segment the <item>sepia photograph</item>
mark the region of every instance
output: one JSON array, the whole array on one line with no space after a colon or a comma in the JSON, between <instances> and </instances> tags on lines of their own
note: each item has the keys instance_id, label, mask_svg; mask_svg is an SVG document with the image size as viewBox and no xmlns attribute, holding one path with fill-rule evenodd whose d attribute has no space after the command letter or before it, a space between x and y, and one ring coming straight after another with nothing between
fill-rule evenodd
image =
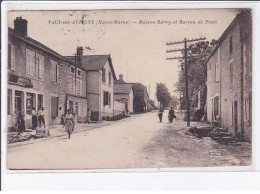
<instances>
[{"instance_id":1,"label":"sepia photograph","mask_svg":"<svg viewBox=\"0 0 260 194\"><path fill-rule=\"evenodd\" d=\"M76 10L10 10L7 15L8 27L7 104L7 119L6 132L2 133L7 139L7 169L12 170L77 170L100 169L165 169L195 167L239 167L252 165L252 10L248 8L213 8L209 9L130 9Z\"/></svg>"}]
</instances>

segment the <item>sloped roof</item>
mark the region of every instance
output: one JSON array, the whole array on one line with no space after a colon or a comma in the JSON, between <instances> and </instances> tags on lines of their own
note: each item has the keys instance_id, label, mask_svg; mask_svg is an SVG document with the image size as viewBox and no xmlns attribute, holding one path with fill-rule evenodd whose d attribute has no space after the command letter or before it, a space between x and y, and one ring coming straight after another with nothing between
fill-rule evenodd
<instances>
[{"instance_id":1,"label":"sloped roof","mask_svg":"<svg viewBox=\"0 0 260 194\"><path fill-rule=\"evenodd\" d=\"M72 61L61 55L53 50L49 48L43 44L33 39L28 36L23 36L18 34L14 34L14 29L13 29L9 27L8 28L8 33L21 40L38 48L46 52L63 60L68 62L72 63Z\"/></svg>"},{"instance_id":2,"label":"sloped roof","mask_svg":"<svg viewBox=\"0 0 260 194\"><path fill-rule=\"evenodd\" d=\"M102 70L104 66L107 61L108 60L109 60L109 64L111 68L114 79L116 80L116 77L112 63L112 61L110 55L86 55L82 57L82 68L87 71L93 71ZM75 61L75 56L67 56L65 57L71 61Z\"/></svg>"},{"instance_id":3,"label":"sloped roof","mask_svg":"<svg viewBox=\"0 0 260 194\"><path fill-rule=\"evenodd\" d=\"M124 83L126 84L114 84L114 93L119 94L129 94L131 92L132 88L132 84Z\"/></svg>"},{"instance_id":4,"label":"sloped roof","mask_svg":"<svg viewBox=\"0 0 260 194\"><path fill-rule=\"evenodd\" d=\"M88 56L83 56L82 62L84 67L85 67L86 70L102 70L102 69L104 66L106 62L109 58L111 56L107 55L86 55Z\"/></svg>"}]
</instances>

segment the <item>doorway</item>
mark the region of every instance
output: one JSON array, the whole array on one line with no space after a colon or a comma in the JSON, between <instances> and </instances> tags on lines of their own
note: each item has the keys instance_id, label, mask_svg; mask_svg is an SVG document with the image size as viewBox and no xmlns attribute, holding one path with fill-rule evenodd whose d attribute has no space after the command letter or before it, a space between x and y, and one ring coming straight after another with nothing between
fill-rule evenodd
<instances>
[{"instance_id":1,"label":"doorway","mask_svg":"<svg viewBox=\"0 0 260 194\"><path fill-rule=\"evenodd\" d=\"M15 94L15 111L14 109L15 113L16 114L19 110L19 112L23 112L23 92L21 91L17 91L16 89Z\"/></svg>"},{"instance_id":2,"label":"doorway","mask_svg":"<svg viewBox=\"0 0 260 194\"><path fill-rule=\"evenodd\" d=\"M239 132L238 131L238 110L237 101L234 101L233 115L234 119L234 123L235 133Z\"/></svg>"}]
</instances>

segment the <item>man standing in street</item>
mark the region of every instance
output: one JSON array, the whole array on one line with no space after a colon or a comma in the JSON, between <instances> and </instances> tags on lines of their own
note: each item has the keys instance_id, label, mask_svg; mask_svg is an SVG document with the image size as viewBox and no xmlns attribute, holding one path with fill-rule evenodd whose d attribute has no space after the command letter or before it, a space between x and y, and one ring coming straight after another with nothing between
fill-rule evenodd
<instances>
[{"instance_id":1,"label":"man standing in street","mask_svg":"<svg viewBox=\"0 0 260 194\"><path fill-rule=\"evenodd\" d=\"M162 123L162 120L164 109L161 107L159 110L158 114L160 122Z\"/></svg>"}]
</instances>

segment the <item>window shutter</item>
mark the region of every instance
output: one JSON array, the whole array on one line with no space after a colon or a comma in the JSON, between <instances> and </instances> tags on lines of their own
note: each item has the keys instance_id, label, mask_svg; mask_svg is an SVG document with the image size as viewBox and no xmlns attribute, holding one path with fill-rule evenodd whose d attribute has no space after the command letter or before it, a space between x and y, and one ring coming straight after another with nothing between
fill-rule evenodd
<instances>
[{"instance_id":1,"label":"window shutter","mask_svg":"<svg viewBox=\"0 0 260 194\"><path fill-rule=\"evenodd\" d=\"M38 74L39 78L43 78L44 72L44 57L40 55L38 55Z\"/></svg>"},{"instance_id":2,"label":"window shutter","mask_svg":"<svg viewBox=\"0 0 260 194\"><path fill-rule=\"evenodd\" d=\"M103 104L106 105L106 92L103 92Z\"/></svg>"},{"instance_id":3,"label":"window shutter","mask_svg":"<svg viewBox=\"0 0 260 194\"><path fill-rule=\"evenodd\" d=\"M11 45L11 70L15 70L15 46L13 45Z\"/></svg>"},{"instance_id":4,"label":"window shutter","mask_svg":"<svg viewBox=\"0 0 260 194\"><path fill-rule=\"evenodd\" d=\"M57 79L55 79L57 84L58 82L59 84L59 66L56 62L56 71L55 78Z\"/></svg>"},{"instance_id":5,"label":"window shutter","mask_svg":"<svg viewBox=\"0 0 260 194\"><path fill-rule=\"evenodd\" d=\"M12 45L8 44L8 69L11 69L11 46Z\"/></svg>"},{"instance_id":6,"label":"window shutter","mask_svg":"<svg viewBox=\"0 0 260 194\"><path fill-rule=\"evenodd\" d=\"M51 62L51 70L50 74L51 78L51 82L55 82L55 77L56 67L53 62L52 60Z\"/></svg>"},{"instance_id":7,"label":"window shutter","mask_svg":"<svg viewBox=\"0 0 260 194\"><path fill-rule=\"evenodd\" d=\"M110 107L111 103L111 93L108 93L108 104Z\"/></svg>"}]
</instances>

